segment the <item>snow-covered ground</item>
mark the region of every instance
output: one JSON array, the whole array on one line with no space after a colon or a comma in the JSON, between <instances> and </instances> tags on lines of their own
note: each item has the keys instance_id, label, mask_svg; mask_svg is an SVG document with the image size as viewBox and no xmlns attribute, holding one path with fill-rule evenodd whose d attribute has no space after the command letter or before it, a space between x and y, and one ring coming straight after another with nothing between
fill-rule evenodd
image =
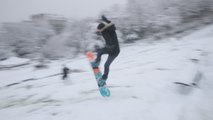
<instances>
[{"instance_id":1,"label":"snow-covered ground","mask_svg":"<svg viewBox=\"0 0 213 120\"><path fill-rule=\"evenodd\" d=\"M0 120L88 120L213 120L213 80L213 62L213 26L209 26L204 29L199 30L189 35L185 36L180 39L172 38L168 38L151 44L142 42L122 46L120 56L111 64L111 71L107 82L111 92L111 97L107 98L101 97L98 91L95 79L87 59L83 56L72 60L56 61L51 63L48 69L36 70L31 64L24 67L8 70L0 71ZM180 86L173 82L183 82L188 84L193 83L197 72L202 73L203 76L196 87L189 87L192 91L186 94L180 92ZM65 64L72 69L78 69L81 71L70 74L70 79L65 81L61 81L61 76L55 76L46 78L44 77L56 74L61 72L62 64ZM106 56L103 56L101 65L102 70Z\"/></svg>"}]
</instances>

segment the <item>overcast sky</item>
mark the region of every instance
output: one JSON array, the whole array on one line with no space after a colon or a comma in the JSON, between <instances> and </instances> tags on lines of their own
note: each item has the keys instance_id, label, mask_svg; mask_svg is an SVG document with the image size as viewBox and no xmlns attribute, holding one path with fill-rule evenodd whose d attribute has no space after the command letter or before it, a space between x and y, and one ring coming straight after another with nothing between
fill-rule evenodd
<instances>
[{"instance_id":1,"label":"overcast sky","mask_svg":"<svg viewBox=\"0 0 213 120\"><path fill-rule=\"evenodd\" d=\"M47 13L63 15L64 17L71 18L78 18L93 17L97 16L99 12L103 10L108 8L114 4L125 4L125 0L0 0L0 22L18 22L24 20L29 20L29 16L33 14L42 13Z\"/></svg>"}]
</instances>

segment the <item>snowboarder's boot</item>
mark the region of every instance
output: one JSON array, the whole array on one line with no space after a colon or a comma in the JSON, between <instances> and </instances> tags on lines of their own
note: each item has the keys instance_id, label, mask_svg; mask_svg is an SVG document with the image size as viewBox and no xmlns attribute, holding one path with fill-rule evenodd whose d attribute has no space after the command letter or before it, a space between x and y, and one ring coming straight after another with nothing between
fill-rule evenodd
<instances>
[{"instance_id":1,"label":"snowboarder's boot","mask_svg":"<svg viewBox=\"0 0 213 120\"><path fill-rule=\"evenodd\" d=\"M105 85L106 85L106 81L107 79L106 75L103 75L102 77L98 79L98 86L101 87Z\"/></svg>"},{"instance_id":2,"label":"snowboarder's boot","mask_svg":"<svg viewBox=\"0 0 213 120\"><path fill-rule=\"evenodd\" d=\"M100 87L104 87L102 86L106 85L106 80L101 78L98 80L98 86Z\"/></svg>"},{"instance_id":3,"label":"snowboarder's boot","mask_svg":"<svg viewBox=\"0 0 213 120\"><path fill-rule=\"evenodd\" d=\"M93 67L99 67L100 62L93 62L91 63Z\"/></svg>"}]
</instances>

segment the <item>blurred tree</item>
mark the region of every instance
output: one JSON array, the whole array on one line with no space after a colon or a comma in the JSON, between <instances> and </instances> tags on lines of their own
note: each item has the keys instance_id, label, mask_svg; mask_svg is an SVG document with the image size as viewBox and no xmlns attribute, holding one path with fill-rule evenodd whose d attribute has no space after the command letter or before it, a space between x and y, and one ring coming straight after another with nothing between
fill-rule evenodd
<instances>
[{"instance_id":1,"label":"blurred tree","mask_svg":"<svg viewBox=\"0 0 213 120\"><path fill-rule=\"evenodd\" d=\"M90 43L95 42L96 37L95 36L95 32L96 28L92 25L92 21L88 18L89 19L77 20L72 22L69 28L69 32L70 32L69 36L67 38L66 42L67 46L74 48L75 48L76 52L76 54L84 52L88 49Z\"/></svg>"},{"instance_id":2,"label":"blurred tree","mask_svg":"<svg viewBox=\"0 0 213 120\"><path fill-rule=\"evenodd\" d=\"M35 24L26 22L21 22L23 23L4 23L2 26L4 33L2 33L2 37L5 39L3 40L8 47L8 49L12 49L13 52L19 57L36 57L37 48L40 48L49 38L53 33L52 31L46 28L44 28Z\"/></svg>"}]
</instances>

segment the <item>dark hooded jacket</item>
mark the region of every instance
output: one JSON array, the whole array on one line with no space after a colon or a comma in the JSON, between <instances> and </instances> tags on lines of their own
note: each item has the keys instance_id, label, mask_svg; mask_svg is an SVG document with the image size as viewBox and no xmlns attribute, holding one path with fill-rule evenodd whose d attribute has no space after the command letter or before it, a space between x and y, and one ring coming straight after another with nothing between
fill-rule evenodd
<instances>
[{"instance_id":1,"label":"dark hooded jacket","mask_svg":"<svg viewBox=\"0 0 213 120\"><path fill-rule=\"evenodd\" d=\"M108 50L109 54L119 54L120 50L117 36L115 29L116 31L116 28L114 24L111 25L107 27L107 28L102 31L101 32L102 35L105 41L107 50ZM112 22L111 21L107 21L109 20L105 21L99 24L97 28L99 30L103 28L108 24Z\"/></svg>"}]
</instances>

